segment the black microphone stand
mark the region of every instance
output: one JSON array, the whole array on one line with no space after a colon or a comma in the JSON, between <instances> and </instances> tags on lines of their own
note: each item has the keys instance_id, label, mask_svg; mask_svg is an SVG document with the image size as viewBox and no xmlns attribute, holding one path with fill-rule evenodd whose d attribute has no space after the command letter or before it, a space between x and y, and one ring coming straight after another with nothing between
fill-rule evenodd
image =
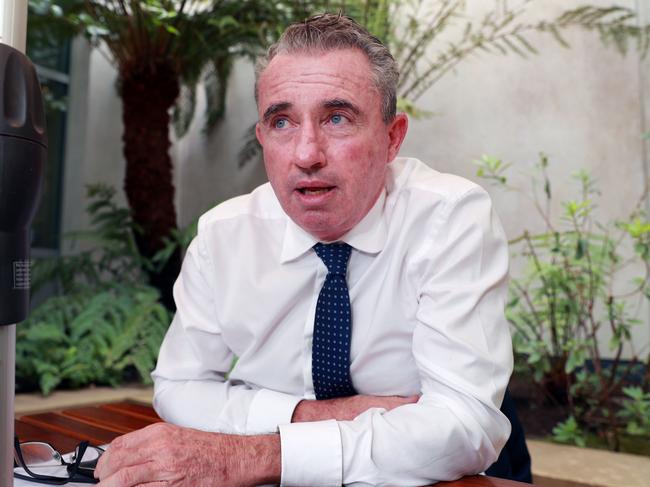
<instances>
[{"instance_id":1,"label":"black microphone stand","mask_svg":"<svg viewBox=\"0 0 650 487\"><path fill-rule=\"evenodd\" d=\"M13 483L13 457L16 324L27 317L29 309L30 277L30 226L36 211L46 153L46 140L45 117L39 82L33 65L21 52L5 44L0 44L0 487L11 487Z\"/></svg>"}]
</instances>

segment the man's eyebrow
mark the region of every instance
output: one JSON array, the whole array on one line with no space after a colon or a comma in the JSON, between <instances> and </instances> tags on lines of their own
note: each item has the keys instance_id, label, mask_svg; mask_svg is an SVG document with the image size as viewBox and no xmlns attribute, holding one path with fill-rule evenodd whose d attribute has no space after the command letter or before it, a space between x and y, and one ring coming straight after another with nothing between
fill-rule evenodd
<instances>
[{"instance_id":1,"label":"man's eyebrow","mask_svg":"<svg viewBox=\"0 0 650 487\"><path fill-rule=\"evenodd\" d=\"M360 114L360 109L355 105L347 100L341 99L331 99L323 102L322 107L329 109L348 109L356 115Z\"/></svg>"},{"instance_id":2,"label":"man's eyebrow","mask_svg":"<svg viewBox=\"0 0 650 487\"><path fill-rule=\"evenodd\" d=\"M263 115L263 121L266 122L275 114L286 109L291 108L292 104L288 102L283 102L279 103L276 103L269 106L265 111Z\"/></svg>"}]
</instances>

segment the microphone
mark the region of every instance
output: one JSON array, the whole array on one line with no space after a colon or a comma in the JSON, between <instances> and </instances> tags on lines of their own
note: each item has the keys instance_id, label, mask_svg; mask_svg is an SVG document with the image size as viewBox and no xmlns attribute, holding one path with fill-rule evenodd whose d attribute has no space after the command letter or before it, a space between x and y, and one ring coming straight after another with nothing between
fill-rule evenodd
<instances>
[{"instance_id":1,"label":"microphone","mask_svg":"<svg viewBox=\"0 0 650 487\"><path fill-rule=\"evenodd\" d=\"M47 150L45 115L39 82L33 65L21 52L5 44L0 44L0 470L0 487L9 487L13 485L13 456L15 376L15 325L27 317L29 310L30 278L29 239L31 223L37 208Z\"/></svg>"}]
</instances>

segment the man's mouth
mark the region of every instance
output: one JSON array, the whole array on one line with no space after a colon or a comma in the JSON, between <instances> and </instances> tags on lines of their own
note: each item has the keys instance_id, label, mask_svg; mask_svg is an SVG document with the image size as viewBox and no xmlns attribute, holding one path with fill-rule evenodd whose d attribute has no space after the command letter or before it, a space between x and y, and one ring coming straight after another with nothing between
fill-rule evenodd
<instances>
[{"instance_id":1,"label":"man's mouth","mask_svg":"<svg viewBox=\"0 0 650 487\"><path fill-rule=\"evenodd\" d=\"M320 188L298 188L298 191L306 195L314 195L323 194L329 192L334 187L324 187Z\"/></svg>"},{"instance_id":2,"label":"man's mouth","mask_svg":"<svg viewBox=\"0 0 650 487\"><path fill-rule=\"evenodd\" d=\"M325 181L308 181L297 184L295 190L300 203L309 207L325 205L333 198L336 193L335 191L337 187L329 184Z\"/></svg>"}]
</instances>

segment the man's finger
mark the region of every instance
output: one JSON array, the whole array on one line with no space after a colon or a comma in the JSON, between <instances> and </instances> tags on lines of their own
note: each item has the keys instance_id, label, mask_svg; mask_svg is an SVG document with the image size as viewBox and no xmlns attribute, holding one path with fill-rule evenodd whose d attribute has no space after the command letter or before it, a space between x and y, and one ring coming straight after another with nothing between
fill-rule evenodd
<instances>
[{"instance_id":1,"label":"man's finger","mask_svg":"<svg viewBox=\"0 0 650 487\"><path fill-rule=\"evenodd\" d=\"M144 461L145 457L141 452L150 450L149 446L154 443L154 439L163 435L169 432L171 426L165 423L155 423L144 428L121 436L113 440L106 451L102 456L99 461L94 475L98 478L110 475L120 467L132 465L138 462ZM130 452L125 461L123 453L118 453L126 450ZM107 471L109 465L114 467Z\"/></svg>"},{"instance_id":2,"label":"man's finger","mask_svg":"<svg viewBox=\"0 0 650 487\"><path fill-rule=\"evenodd\" d=\"M146 463L151 460L151 453L148 449L116 448L112 446L99 458L95 471L95 477L100 479L110 476L117 471L123 468Z\"/></svg>"},{"instance_id":3,"label":"man's finger","mask_svg":"<svg viewBox=\"0 0 650 487\"><path fill-rule=\"evenodd\" d=\"M144 483L145 485L152 484L166 485L166 483L156 478L163 473L151 467L152 463L148 463L131 466L121 469L104 479L97 485L100 487L127 487L138 486Z\"/></svg>"}]
</instances>

